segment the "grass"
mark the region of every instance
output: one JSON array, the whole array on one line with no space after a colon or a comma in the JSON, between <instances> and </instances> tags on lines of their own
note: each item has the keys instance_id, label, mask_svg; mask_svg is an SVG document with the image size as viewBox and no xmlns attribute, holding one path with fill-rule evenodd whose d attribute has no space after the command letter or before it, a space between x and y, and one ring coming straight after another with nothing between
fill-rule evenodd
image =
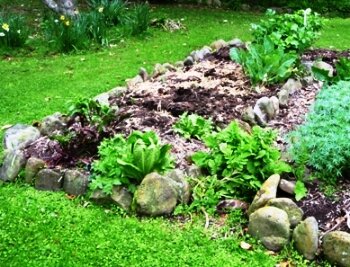
<instances>
[{"instance_id":1,"label":"grass","mask_svg":"<svg viewBox=\"0 0 350 267\"><path fill-rule=\"evenodd\" d=\"M258 245L251 251L246 251L239 248L240 238L235 237L211 239L211 235L204 232L201 224L188 224L180 225L161 219L145 219L141 221L134 217L125 218L112 211L91 205L85 207L83 199L68 201L62 193L39 192L29 187L18 184L0 186L0 252L1 266L185 266L238 266L242 264L249 266L273 266L283 259L283 255L278 257L267 256ZM248 41L250 37L249 26L260 19L261 15L250 13L240 13L228 11L160 6L153 9L153 16L158 17L164 16L176 19L182 18L187 30L173 33L165 32L159 29L152 29L145 39L132 38L119 43L115 47L108 49L64 55L49 54L45 52L45 45L37 41L39 48L27 54L23 53L0 60L0 128L5 125L19 122L30 123L56 111L65 112L67 101L83 96L90 97L119 85L123 85L125 79L136 75L139 67L144 66L150 71L155 63L174 62L182 59L192 51L220 38L228 40L237 37ZM350 20L337 18L328 20L323 36L317 43L316 47L347 49L350 42ZM293 259L300 266L311 266L297 256L293 256L289 250L285 257ZM0 0L0 5L5 4L25 4L29 1L18 0L14 1Z\"/></svg>"}]
</instances>

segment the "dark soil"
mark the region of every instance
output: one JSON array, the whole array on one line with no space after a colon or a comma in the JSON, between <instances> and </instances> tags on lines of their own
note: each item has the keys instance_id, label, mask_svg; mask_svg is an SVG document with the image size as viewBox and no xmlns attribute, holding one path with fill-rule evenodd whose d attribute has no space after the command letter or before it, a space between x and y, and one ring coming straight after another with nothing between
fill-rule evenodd
<instances>
[{"instance_id":1,"label":"dark soil","mask_svg":"<svg viewBox=\"0 0 350 267\"><path fill-rule=\"evenodd\" d=\"M36 156L48 162L51 167L57 166L70 167L77 165L84 166L89 169L91 162L97 157L96 153L99 142L104 138L119 133L127 135L134 130L153 130L161 137L162 141L172 144L172 152L176 159L177 167L183 169L190 165L189 156L196 151L205 149L204 145L197 140L185 140L173 131L172 126L179 116L185 112L198 114L211 119L219 126L223 127L233 120L240 120L243 112L248 106L253 106L260 97L277 95L281 86L276 86L254 90L239 65L229 60L229 49L221 49L216 53L209 56L205 60L194 65L175 72L168 71L166 74L155 77L130 89L123 95L109 100L112 105L117 105L119 109L117 118L103 132L98 134L95 129L84 125L70 124L70 128L79 138L75 138L68 145L63 146L57 142L44 137L27 149L27 156ZM345 214L349 212L350 182L344 182L333 199L328 198L320 191L320 187L316 184L310 185L308 197L297 203L304 211L306 216L315 216L319 223L321 230L325 232L331 230L340 229L350 232ZM277 142L280 148L285 151L286 145L284 138L287 133L302 123L307 112L321 86L318 82L305 84L302 89L294 93L290 98L288 107L280 110L276 118L269 122L268 126L278 131L279 135ZM340 52L325 50L313 50L305 53L302 59L307 61L320 58L334 65L339 56L350 56L350 51ZM244 127L249 128L246 124L240 122ZM86 132L88 138L84 137Z\"/></svg>"}]
</instances>

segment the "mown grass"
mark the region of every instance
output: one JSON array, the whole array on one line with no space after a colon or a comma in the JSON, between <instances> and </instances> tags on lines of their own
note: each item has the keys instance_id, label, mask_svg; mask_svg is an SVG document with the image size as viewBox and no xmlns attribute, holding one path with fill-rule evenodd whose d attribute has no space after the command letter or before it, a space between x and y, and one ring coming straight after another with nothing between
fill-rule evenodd
<instances>
[{"instance_id":1,"label":"mown grass","mask_svg":"<svg viewBox=\"0 0 350 267\"><path fill-rule=\"evenodd\" d=\"M204 233L202 226L186 224L181 226L162 219L149 219L125 218L103 208L91 205L85 208L81 199L68 201L63 194L57 193L38 192L29 187L15 184L0 187L0 266L186 266L238 266L242 264L249 266L273 266L282 258L267 256L258 245L251 251L246 251L239 248L240 239L235 236L211 240L210 235ZM146 39L132 38L120 43L115 47L98 51L82 52L67 55L47 54L45 44L36 41L42 46L26 55L22 53L13 57L5 57L0 62L0 127L18 122L30 123L56 111L65 111L66 102L81 96L90 97L119 85L123 85L125 79L134 76L141 65L151 70L155 63L172 62L182 59L193 50L220 38L228 40L237 37L248 41L250 37L249 27L250 23L259 21L260 14L163 6L154 8L153 16L157 17L164 16L175 19L183 19L186 30L173 33L165 32L160 29L152 29ZM350 42L350 21L346 19L331 19L327 23L323 36L317 43L318 47L332 47L345 50ZM311 266L296 256L299 266ZM24 3L17 0L17 4Z\"/></svg>"}]
</instances>

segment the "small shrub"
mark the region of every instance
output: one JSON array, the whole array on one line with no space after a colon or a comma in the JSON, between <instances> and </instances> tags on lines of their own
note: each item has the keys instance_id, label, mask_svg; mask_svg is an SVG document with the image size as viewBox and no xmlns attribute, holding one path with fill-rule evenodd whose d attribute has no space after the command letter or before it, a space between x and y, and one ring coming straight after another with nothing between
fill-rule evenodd
<instances>
[{"instance_id":1,"label":"small shrub","mask_svg":"<svg viewBox=\"0 0 350 267\"><path fill-rule=\"evenodd\" d=\"M313 168L317 171L319 178L329 182L335 183L349 168L350 156L350 144L349 140L350 124L350 97L349 93L350 87L350 82L341 81L331 86L324 86L317 96L316 101L306 119L306 123L299 127L289 135L290 151L293 158L298 165L305 164Z\"/></svg>"},{"instance_id":2,"label":"small shrub","mask_svg":"<svg viewBox=\"0 0 350 267\"><path fill-rule=\"evenodd\" d=\"M192 137L199 139L208 134L213 130L213 123L209 118L208 120L196 114L190 114L189 116L187 112L180 116L179 120L175 123L174 128L175 132L179 133L187 139L189 139Z\"/></svg>"},{"instance_id":3,"label":"small shrub","mask_svg":"<svg viewBox=\"0 0 350 267\"><path fill-rule=\"evenodd\" d=\"M73 18L67 17L63 15L59 16L55 15L51 15L44 21L43 26L45 33L46 38L49 44L55 49L61 52L69 52L73 50L79 50L87 48L90 42L86 30L88 26L86 19L80 19L80 16Z\"/></svg>"},{"instance_id":4,"label":"small shrub","mask_svg":"<svg viewBox=\"0 0 350 267\"><path fill-rule=\"evenodd\" d=\"M151 19L150 18L150 8L148 4L136 4L132 9L126 20L124 28L124 35L139 35L147 31L149 27Z\"/></svg>"},{"instance_id":5,"label":"small shrub","mask_svg":"<svg viewBox=\"0 0 350 267\"><path fill-rule=\"evenodd\" d=\"M106 21L103 15L98 10L96 11L92 11L87 13L83 13L79 19L79 20L83 20L85 25L86 25L86 32L89 38L90 39L101 45L108 45L107 29L108 25L107 26Z\"/></svg>"},{"instance_id":6,"label":"small shrub","mask_svg":"<svg viewBox=\"0 0 350 267\"><path fill-rule=\"evenodd\" d=\"M11 48L20 47L24 45L27 39L29 34L29 30L25 23L24 17L12 14L5 16L2 14L0 14L0 47Z\"/></svg>"},{"instance_id":7,"label":"small shrub","mask_svg":"<svg viewBox=\"0 0 350 267\"><path fill-rule=\"evenodd\" d=\"M291 76L296 69L295 67L298 60L297 54L291 53L286 53L282 48L278 47L276 48L273 43L269 38L265 38L262 44L252 44L245 50L236 48L232 48L230 54L231 58L243 66L243 68L246 74L250 79L253 85L260 83L263 84L272 84L285 81Z\"/></svg>"},{"instance_id":8,"label":"small shrub","mask_svg":"<svg viewBox=\"0 0 350 267\"><path fill-rule=\"evenodd\" d=\"M263 181L271 175L276 173L289 172L290 168L288 165L280 160L280 154L279 149L272 147L277 134L270 130L265 130L257 126L252 128L252 133L250 134L241 129L236 122L232 122L224 129L216 133L204 137L204 141L210 152L198 152L193 155L192 159L196 165L207 170L210 175L217 175L224 183L225 194L228 196L237 197L237 195L244 196L255 193L260 187Z\"/></svg>"},{"instance_id":9,"label":"small shrub","mask_svg":"<svg viewBox=\"0 0 350 267\"><path fill-rule=\"evenodd\" d=\"M252 25L254 38L256 43L263 43L267 35L276 47L279 47L286 51L294 51L300 53L311 46L317 39L320 35L320 30L322 29L323 23L321 17L316 13L312 13L310 9L298 11L292 14L277 15L275 11L268 10L267 14L267 19L262 20L258 25L254 24Z\"/></svg>"},{"instance_id":10,"label":"small shrub","mask_svg":"<svg viewBox=\"0 0 350 267\"><path fill-rule=\"evenodd\" d=\"M100 159L94 162L92 169L92 182L90 186L93 190L98 188L109 194L114 185L122 185L128 187L129 190L133 192L136 185L140 183L144 176L154 171L162 173L174 167L174 163L170 156L170 145L161 145L157 136L153 131L142 133L138 131L134 131L126 140L122 135L117 135L111 139L106 140L101 143L98 152Z\"/></svg>"},{"instance_id":11,"label":"small shrub","mask_svg":"<svg viewBox=\"0 0 350 267\"><path fill-rule=\"evenodd\" d=\"M112 26L124 23L126 16L126 9L127 7L125 2L121 0L89 0L88 2L94 12L97 12L101 14L106 24Z\"/></svg>"}]
</instances>

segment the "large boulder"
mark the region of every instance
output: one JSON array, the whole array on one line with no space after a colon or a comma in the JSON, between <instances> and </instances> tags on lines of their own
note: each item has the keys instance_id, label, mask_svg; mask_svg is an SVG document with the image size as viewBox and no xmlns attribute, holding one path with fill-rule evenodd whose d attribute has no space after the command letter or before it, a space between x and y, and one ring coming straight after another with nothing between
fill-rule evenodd
<instances>
[{"instance_id":1,"label":"large boulder","mask_svg":"<svg viewBox=\"0 0 350 267\"><path fill-rule=\"evenodd\" d=\"M5 152L5 155L3 163L1 167L0 168L0 180L7 181L14 181L23 167L24 167L26 163L26 159L22 150L10 150Z\"/></svg>"},{"instance_id":2,"label":"large boulder","mask_svg":"<svg viewBox=\"0 0 350 267\"><path fill-rule=\"evenodd\" d=\"M38 139L40 136L40 132L36 127L20 124L16 124L5 131L4 144L4 149L7 150L13 150L22 149L29 145L31 143Z\"/></svg>"},{"instance_id":3,"label":"large boulder","mask_svg":"<svg viewBox=\"0 0 350 267\"><path fill-rule=\"evenodd\" d=\"M251 214L258 209L266 205L269 200L276 198L277 190L278 185L280 180L280 175L276 174L275 174L271 176L263 183L263 184L260 189L257 193L253 200L253 201L248 210L248 214Z\"/></svg>"},{"instance_id":4,"label":"large boulder","mask_svg":"<svg viewBox=\"0 0 350 267\"><path fill-rule=\"evenodd\" d=\"M270 250L277 251L281 250L289 242L290 230L290 225L287 213L284 211L275 207L264 207L257 210L249 216L249 220L248 231L251 235L259 239L266 248Z\"/></svg>"},{"instance_id":5,"label":"large boulder","mask_svg":"<svg viewBox=\"0 0 350 267\"><path fill-rule=\"evenodd\" d=\"M287 198L274 198L276 199L272 199L267 202L267 206L271 206L284 210L288 215L291 227L295 227L302 219L304 213L303 212L291 199Z\"/></svg>"},{"instance_id":6,"label":"large boulder","mask_svg":"<svg viewBox=\"0 0 350 267\"><path fill-rule=\"evenodd\" d=\"M175 208L178 201L178 193L176 189L172 180L168 178L163 177L156 173L151 173L146 176L141 183L135 193L134 199L136 206L136 210L139 214L152 216L167 215L171 213Z\"/></svg>"},{"instance_id":7,"label":"large boulder","mask_svg":"<svg viewBox=\"0 0 350 267\"><path fill-rule=\"evenodd\" d=\"M39 127L39 129L42 135L45 135L50 137L52 136L59 135L63 135L65 131L67 126L66 123L67 118L57 111L56 113L55 113L44 118Z\"/></svg>"},{"instance_id":8,"label":"large boulder","mask_svg":"<svg viewBox=\"0 0 350 267\"><path fill-rule=\"evenodd\" d=\"M25 181L30 184L32 183L34 178L40 170L44 168L45 166L45 162L41 159L40 159L32 157L28 159L25 168Z\"/></svg>"},{"instance_id":9,"label":"large boulder","mask_svg":"<svg viewBox=\"0 0 350 267\"><path fill-rule=\"evenodd\" d=\"M335 232L330 232L324 235L323 240L323 250L324 254L328 260L332 263L336 264L343 267L350 267L350 234L346 232L340 231L333 231Z\"/></svg>"},{"instance_id":10,"label":"large boulder","mask_svg":"<svg viewBox=\"0 0 350 267\"><path fill-rule=\"evenodd\" d=\"M318 249L318 225L317 220L313 217L309 217L303 221L294 229L293 234L293 238L295 246L299 253L300 253L306 258L310 260L314 259Z\"/></svg>"},{"instance_id":11,"label":"large boulder","mask_svg":"<svg viewBox=\"0 0 350 267\"><path fill-rule=\"evenodd\" d=\"M67 170L64 175L64 177L63 188L66 193L72 195L82 195L86 193L89 181L88 174L78 170Z\"/></svg>"},{"instance_id":12,"label":"large boulder","mask_svg":"<svg viewBox=\"0 0 350 267\"><path fill-rule=\"evenodd\" d=\"M63 182L63 176L59 170L47 169L43 169L38 172L38 173L35 179L35 188L39 190L50 191L57 191L61 190Z\"/></svg>"}]
</instances>

